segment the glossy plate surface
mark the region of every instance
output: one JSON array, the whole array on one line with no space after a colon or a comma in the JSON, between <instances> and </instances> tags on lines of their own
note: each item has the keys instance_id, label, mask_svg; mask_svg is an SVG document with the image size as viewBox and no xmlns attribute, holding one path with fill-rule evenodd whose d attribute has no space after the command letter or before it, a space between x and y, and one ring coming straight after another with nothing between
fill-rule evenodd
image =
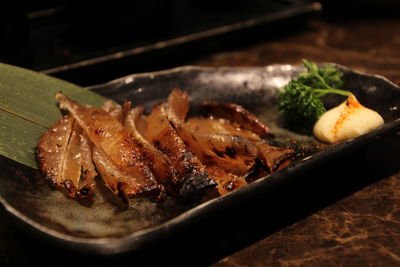
<instances>
[{"instance_id":1,"label":"glossy plate surface","mask_svg":"<svg viewBox=\"0 0 400 267\"><path fill-rule=\"evenodd\" d=\"M5 158L0 158L0 200L6 210L19 220L26 227L42 237L66 247L85 252L100 254L114 254L137 249L158 241L176 232L195 221L223 208L244 201L253 195L267 192L318 166L368 144L388 134L400 130L400 88L383 77L359 73L338 65L344 72L345 89L352 90L362 104L379 112L385 118L385 125L370 133L334 146L329 146L320 151L313 150L309 156L270 176L259 180L245 187L224 196L216 198L200 204L184 205L170 198L160 205L145 199L134 199L127 205L99 186L92 199L81 201L69 199L61 192L50 188L38 172L15 163ZM276 142L292 139L311 148L315 148L319 143L312 137L299 135L281 127L281 119L275 108L277 90L303 70L301 67L288 65L274 65L265 67L249 68L211 68L185 67L153 73L136 74L117 79L106 84L90 87L94 91L120 102L130 99L134 104L144 104L148 110L155 104L164 99L174 87L190 92L194 114L196 113L196 104L206 100L228 101L240 104L251 110L270 126L276 135ZM328 106L339 104L343 99L328 96L325 100Z\"/></svg>"}]
</instances>

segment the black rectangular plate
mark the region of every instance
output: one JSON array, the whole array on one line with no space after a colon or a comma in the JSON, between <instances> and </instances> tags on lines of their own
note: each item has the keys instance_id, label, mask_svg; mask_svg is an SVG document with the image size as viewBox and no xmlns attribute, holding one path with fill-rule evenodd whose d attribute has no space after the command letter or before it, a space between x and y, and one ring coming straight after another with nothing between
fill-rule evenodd
<instances>
[{"instance_id":1,"label":"black rectangular plate","mask_svg":"<svg viewBox=\"0 0 400 267\"><path fill-rule=\"evenodd\" d=\"M147 199L132 199L128 206L100 186L92 199L80 201L70 199L60 191L51 189L44 181L39 172L17 164L5 158L0 158L0 200L6 210L20 221L26 227L47 240L81 252L100 254L116 254L128 251L133 251L173 235L199 220L240 203L245 203L247 199L262 194L268 194L294 180L301 175L355 150L374 143L379 139L400 129L400 88L383 77L364 74L338 66L344 73L344 88L353 92L364 105L377 111L385 118L385 123L382 127L362 136L326 148L320 151L314 151L307 157L297 161L280 171L224 196L218 197L201 204L182 204L171 198L159 205ZM189 92L194 110L197 104L206 100L228 101L240 104L254 112L274 130L278 140L291 139L298 140L300 144L311 146L319 144L312 136L303 136L284 129L280 124L280 117L275 107L277 91L302 71L302 67L290 65L274 65L265 67L247 68L212 68L184 67L152 73L136 74L117 79L108 83L89 88L116 101L131 100L133 104L144 104L148 110L155 104L164 99L174 87ZM341 100L335 97L326 98L327 105L338 104Z\"/></svg>"}]
</instances>

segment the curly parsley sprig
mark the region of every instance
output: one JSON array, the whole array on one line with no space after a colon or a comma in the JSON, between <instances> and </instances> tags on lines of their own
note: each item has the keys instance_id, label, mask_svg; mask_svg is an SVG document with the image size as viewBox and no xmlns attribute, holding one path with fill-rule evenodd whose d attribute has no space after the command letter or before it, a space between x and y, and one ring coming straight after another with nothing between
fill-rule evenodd
<instances>
[{"instance_id":1,"label":"curly parsley sprig","mask_svg":"<svg viewBox=\"0 0 400 267\"><path fill-rule=\"evenodd\" d=\"M308 132L311 130L312 126L326 110L321 99L324 95L331 93L338 94L346 96L351 95L349 91L337 89L343 85L343 81L341 79L343 73L334 66L329 64L324 67L320 67L314 62L303 60L303 64L307 71L307 72L302 73L295 79L289 82L278 94L278 109L283 115L287 126L298 131L304 132Z\"/></svg>"}]
</instances>

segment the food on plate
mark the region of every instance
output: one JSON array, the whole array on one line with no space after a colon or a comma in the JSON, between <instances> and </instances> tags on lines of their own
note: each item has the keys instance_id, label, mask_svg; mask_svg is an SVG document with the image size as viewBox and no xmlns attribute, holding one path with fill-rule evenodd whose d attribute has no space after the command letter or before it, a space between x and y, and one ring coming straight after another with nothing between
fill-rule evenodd
<instances>
[{"instance_id":1,"label":"food on plate","mask_svg":"<svg viewBox=\"0 0 400 267\"><path fill-rule=\"evenodd\" d=\"M329 64L324 67L320 67L315 63L303 59L304 66L307 70L307 72L302 73L295 79L291 81L278 93L278 109L284 116L287 126L298 131L308 133L312 129L315 136L322 141L330 143L334 143L359 136L375 129L383 124L383 118L376 112L361 105L352 93L338 88L344 84L341 78L343 74L334 66ZM327 94L338 94L348 97L346 101L337 107L327 112L321 98Z\"/></svg>"},{"instance_id":2,"label":"food on plate","mask_svg":"<svg viewBox=\"0 0 400 267\"><path fill-rule=\"evenodd\" d=\"M167 112L173 125L181 139L182 139L206 167L213 181L217 184L216 188L221 195L247 184L246 180L255 179L258 174L259 168L263 168L272 174L276 169L267 164L263 159L264 146L267 145L266 141L253 132L246 129L255 129L264 136L272 137L271 133L268 128L259 121L247 110L240 106L233 104L221 102L219 107L217 102L212 102L212 107L216 110L218 115L221 115L220 110L225 110L224 117L230 120L216 118L215 113L208 108L211 102L205 102L200 106L207 107L209 117L203 118L196 117L185 120L187 111L189 110L189 97L187 93L179 90L174 90L169 96L167 104ZM277 163L279 165L286 160L293 158L294 154L291 149L275 148L282 149L282 155L277 155L271 151L268 152Z\"/></svg>"},{"instance_id":3,"label":"food on plate","mask_svg":"<svg viewBox=\"0 0 400 267\"><path fill-rule=\"evenodd\" d=\"M97 175L94 167L92 161L91 145L88 141L86 136L82 132L75 120L71 115L65 115L43 134L38 143L36 150L36 156L39 167L42 171L46 179L49 183L55 187L65 187L68 191L70 196L81 198L91 194L95 187L95 183L94 179Z\"/></svg>"},{"instance_id":4,"label":"food on plate","mask_svg":"<svg viewBox=\"0 0 400 267\"><path fill-rule=\"evenodd\" d=\"M352 93L345 102L323 114L313 128L314 135L321 140L330 143L334 143L348 139L353 138L371 131L383 125L384 121L382 117L376 112L361 105Z\"/></svg>"},{"instance_id":5,"label":"food on plate","mask_svg":"<svg viewBox=\"0 0 400 267\"><path fill-rule=\"evenodd\" d=\"M177 181L176 172L169 158L149 142L145 137L146 136L147 122L144 113L144 109L142 106L138 106L128 112L124 122L125 126L130 133L142 143L146 153L143 153L147 160L151 170L154 174L157 180L160 184L164 185L169 192L174 193L175 187L174 185Z\"/></svg>"},{"instance_id":6,"label":"food on plate","mask_svg":"<svg viewBox=\"0 0 400 267\"><path fill-rule=\"evenodd\" d=\"M223 118L238 124L243 128L252 132L262 137L271 137L272 135L270 129L264 124L259 121L252 113L245 109L241 106L236 104L223 102L217 102L207 101L202 104L202 108L203 112L210 115L210 114L214 117Z\"/></svg>"},{"instance_id":7,"label":"food on plate","mask_svg":"<svg viewBox=\"0 0 400 267\"><path fill-rule=\"evenodd\" d=\"M97 153L94 162L97 166L98 170L110 170L105 181L106 185L114 192L117 192L126 197L146 193L156 193L160 191L160 187L143 156L142 145L137 139L132 136L126 128L116 119L112 115L101 108L90 108L73 101L61 94L57 94L56 97L59 101L61 108L69 111L94 145Z\"/></svg>"},{"instance_id":8,"label":"food on plate","mask_svg":"<svg viewBox=\"0 0 400 267\"><path fill-rule=\"evenodd\" d=\"M98 174L104 184L111 192L124 198L140 196L154 196L161 200L168 195L184 200L198 199L205 195L226 194L259 178L275 172L290 163L295 155L292 149L272 146L268 143L272 139L272 134L268 127L261 123L251 112L238 105L230 103L206 102L201 105L207 116L186 118L189 111L189 94L175 88L170 94L167 100L158 104L146 115L142 106L131 107L131 102L125 102L122 106L110 101L104 103L103 107L90 107L84 106L59 93L56 96L61 108L70 112L45 132L38 142L36 155L40 168L52 185L59 188L66 187L70 196L80 198L85 197L93 193L96 184L94 179Z\"/></svg>"},{"instance_id":9,"label":"food on plate","mask_svg":"<svg viewBox=\"0 0 400 267\"><path fill-rule=\"evenodd\" d=\"M313 125L326 110L320 97L330 93L338 94L348 96L350 92L338 89L343 83L341 79L342 73L334 66L329 64L324 67L319 67L316 63L305 60L303 60L303 64L307 71L300 74L297 78L290 81L278 94L278 110L283 114L287 127L303 132L309 132Z\"/></svg>"},{"instance_id":10,"label":"food on plate","mask_svg":"<svg viewBox=\"0 0 400 267\"><path fill-rule=\"evenodd\" d=\"M187 146L180 137L177 132L167 113L168 105L165 103L160 103L152 109L152 111L147 119L147 125L146 138L151 144L169 158L172 165L176 171L176 180L171 182L179 193L179 195L185 198L197 193L202 192L206 188L214 185L205 169L205 167L199 159Z\"/></svg>"}]
</instances>

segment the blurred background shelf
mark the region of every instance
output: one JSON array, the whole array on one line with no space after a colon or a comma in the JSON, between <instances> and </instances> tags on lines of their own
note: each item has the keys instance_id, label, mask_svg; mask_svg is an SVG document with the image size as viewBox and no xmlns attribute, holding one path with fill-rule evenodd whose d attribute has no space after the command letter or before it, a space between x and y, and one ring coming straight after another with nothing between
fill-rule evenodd
<instances>
[{"instance_id":1,"label":"blurred background shelf","mask_svg":"<svg viewBox=\"0 0 400 267\"><path fill-rule=\"evenodd\" d=\"M41 1L32 2L26 1L17 1L8 4L0 11L2 16L0 35L0 61L25 67L83 85L97 84L132 73L158 70L182 65L207 53L235 48L245 44L264 40L293 31L304 25L304 21L311 15L321 11L321 6L318 2L306 0L282 0L266 1L260 0L238 1L213 1L209 0L197 1L169 0L128 1L98 2L94 5L79 1Z\"/></svg>"}]
</instances>

